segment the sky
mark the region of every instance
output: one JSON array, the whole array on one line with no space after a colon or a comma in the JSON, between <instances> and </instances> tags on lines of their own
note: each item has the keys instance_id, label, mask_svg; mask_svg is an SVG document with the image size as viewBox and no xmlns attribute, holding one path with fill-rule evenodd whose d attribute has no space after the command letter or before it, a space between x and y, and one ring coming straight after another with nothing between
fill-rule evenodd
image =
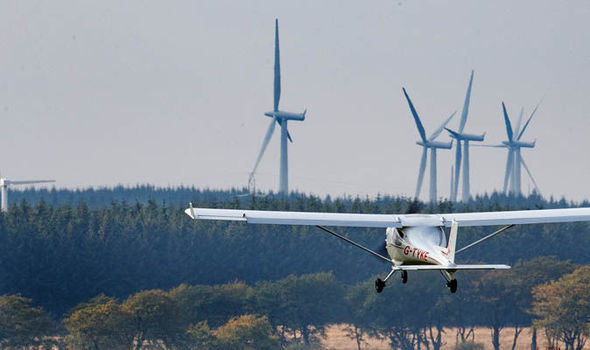
<instances>
[{"instance_id":1,"label":"sky","mask_svg":"<svg viewBox=\"0 0 590 350\"><path fill-rule=\"evenodd\" d=\"M511 1L434 0L360 1L223 1L125 1L3 1L0 17L0 67L1 175L10 179L54 178L58 188L144 184L216 188L245 187L270 120L262 114L272 109L274 19L279 18L282 79L281 109L294 112L308 110L306 121L288 124L295 143L289 145L289 189L319 195L414 195L420 158L419 136L401 89L406 87L429 135L449 114L462 108L470 72L475 71L470 111L465 132L486 134L486 144L497 144L507 138L500 105L503 100L513 121L522 107L527 115L541 99L541 105L522 140L537 142L535 149L522 151L543 195L579 201L590 198L590 138L590 2L584 0L560 1L533 0ZM502 190L507 150L471 147L471 194ZM256 175L257 190L277 190L279 169L279 133L277 128ZM454 157L453 151L438 151L438 197L448 197L450 171ZM523 191L530 192L534 187L523 170ZM428 171L420 198L428 199ZM453 119L449 126L458 128L459 118ZM451 140L445 132L438 140Z\"/></svg>"}]
</instances>

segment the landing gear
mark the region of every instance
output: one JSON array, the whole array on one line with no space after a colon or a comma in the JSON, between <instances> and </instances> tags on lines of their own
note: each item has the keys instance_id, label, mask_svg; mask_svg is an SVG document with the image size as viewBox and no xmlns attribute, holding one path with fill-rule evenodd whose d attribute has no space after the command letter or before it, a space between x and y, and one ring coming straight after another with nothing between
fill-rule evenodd
<instances>
[{"instance_id":1,"label":"landing gear","mask_svg":"<svg viewBox=\"0 0 590 350\"><path fill-rule=\"evenodd\" d=\"M386 285L387 280L394 274L396 270L392 269L389 273L384 280L383 280L379 278L375 281L375 288L377 292L377 293L381 293L383 289Z\"/></svg>"},{"instance_id":2,"label":"landing gear","mask_svg":"<svg viewBox=\"0 0 590 350\"><path fill-rule=\"evenodd\" d=\"M375 282L375 288L377 293L381 293L383 289L386 285L385 281L381 280L383 279L378 278Z\"/></svg>"},{"instance_id":3,"label":"landing gear","mask_svg":"<svg viewBox=\"0 0 590 350\"><path fill-rule=\"evenodd\" d=\"M403 270L405 271L401 271L401 279L403 284L406 284L408 279L408 275L407 271Z\"/></svg>"},{"instance_id":4,"label":"landing gear","mask_svg":"<svg viewBox=\"0 0 590 350\"><path fill-rule=\"evenodd\" d=\"M455 279L453 279L447 282L447 286L449 287L451 293L455 293L457 290L457 280Z\"/></svg>"}]
</instances>

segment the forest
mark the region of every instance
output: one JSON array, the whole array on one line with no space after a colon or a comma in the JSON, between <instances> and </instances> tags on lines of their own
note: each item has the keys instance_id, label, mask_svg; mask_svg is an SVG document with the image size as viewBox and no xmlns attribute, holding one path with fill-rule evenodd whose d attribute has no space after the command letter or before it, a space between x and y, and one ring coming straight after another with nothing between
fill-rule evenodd
<instances>
[{"instance_id":1,"label":"forest","mask_svg":"<svg viewBox=\"0 0 590 350\"><path fill-rule=\"evenodd\" d=\"M374 292L373 279L388 272L388 265L314 228L246 225L242 223L194 222L182 212L190 201L194 206L253 209L372 213L430 213L574 207L589 204L542 198L538 195L516 197L493 194L477 197L467 203L453 203L442 200L434 206L406 198L381 195L374 198L343 197L333 198L294 193L286 197L270 194L247 195L243 190L200 190L192 188L161 189L147 186L129 188L70 190L28 190L10 192L12 204L0 217L0 345L13 348L52 342L63 348L80 349L151 348L184 349L226 348L230 349L295 348L311 346L328 324L345 323L361 350L364 337L377 335L388 339L392 348L408 349L423 348L438 349L442 345L440 335L445 328L457 327L458 337L468 344L471 328L489 327L496 340L503 328L512 327L516 340L522 327L534 326L556 342L562 342L568 348L581 348L588 334L589 307L579 302L590 298L589 252L590 234L588 223L519 226L456 257L459 261L513 264L513 269L501 272L465 272L458 275L459 293L450 295L440 274L413 273L407 285L391 283L381 295ZM371 248L382 245L384 230L346 228L337 231ZM458 248L491 233L494 228L461 228Z\"/></svg>"}]
</instances>

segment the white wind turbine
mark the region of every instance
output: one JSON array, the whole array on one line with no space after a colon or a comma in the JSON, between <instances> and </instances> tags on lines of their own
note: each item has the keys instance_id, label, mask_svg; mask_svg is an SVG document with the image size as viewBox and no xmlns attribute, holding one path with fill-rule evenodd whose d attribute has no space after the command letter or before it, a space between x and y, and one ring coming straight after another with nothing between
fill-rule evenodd
<instances>
[{"instance_id":1,"label":"white wind turbine","mask_svg":"<svg viewBox=\"0 0 590 350\"><path fill-rule=\"evenodd\" d=\"M469 147L470 142L481 142L484 140L485 134L469 134L464 132L464 128L467 120L470 102L474 71L472 70L470 79L467 90L461 117L459 129L456 131L446 128L452 138L457 139L456 147L455 164L454 168L453 183L451 187L451 200L456 202L457 198L460 173L463 180L462 185L462 198L463 202L469 201L470 197ZM463 173L461 174L461 167L463 164ZM462 153L462 147L463 149L463 156Z\"/></svg>"},{"instance_id":2,"label":"white wind turbine","mask_svg":"<svg viewBox=\"0 0 590 350\"><path fill-rule=\"evenodd\" d=\"M56 180L21 180L17 181L11 180L5 179L7 178L0 177L0 186L1 204L1 208L0 208L2 212L6 212L8 209L8 187L14 185L26 185L33 184L48 183L52 183Z\"/></svg>"},{"instance_id":3,"label":"white wind turbine","mask_svg":"<svg viewBox=\"0 0 590 350\"><path fill-rule=\"evenodd\" d=\"M429 199L431 203L435 203L437 199L437 149L452 149L452 142L445 142L435 141L440 134L456 113L454 112L433 132L429 138L426 137L426 133L417 112L404 87L402 89L406 98L415 121L421 140L415 143L423 147L423 149L417 182L417 186L415 194L415 198L418 198L421 190L427 159L427 152L430 148L430 184Z\"/></svg>"},{"instance_id":4,"label":"white wind turbine","mask_svg":"<svg viewBox=\"0 0 590 350\"><path fill-rule=\"evenodd\" d=\"M281 90L280 67L279 39L278 24L278 20L275 20L275 52L274 75L274 102L273 111L264 113L268 117L272 119L266 134L260 151L257 158L249 179L249 189L253 188L254 184L254 175L275 129L276 123L281 127L280 142L280 170L279 193L284 194L288 194L288 164L287 141L293 142L287 126L289 120L303 121L305 119L306 111L302 113L292 113L279 110L279 105Z\"/></svg>"}]
</instances>

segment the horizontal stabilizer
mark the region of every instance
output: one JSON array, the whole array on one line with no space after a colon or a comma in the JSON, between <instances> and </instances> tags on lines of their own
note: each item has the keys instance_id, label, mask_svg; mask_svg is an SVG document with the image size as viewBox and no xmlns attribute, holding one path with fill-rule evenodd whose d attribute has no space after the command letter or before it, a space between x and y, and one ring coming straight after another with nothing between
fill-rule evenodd
<instances>
[{"instance_id":1,"label":"horizontal stabilizer","mask_svg":"<svg viewBox=\"0 0 590 350\"><path fill-rule=\"evenodd\" d=\"M393 267L394 270L408 271L429 270L445 270L449 271L464 270L495 270L510 269L511 267L507 265L496 264L494 265L402 265Z\"/></svg>"}]
</instances>

